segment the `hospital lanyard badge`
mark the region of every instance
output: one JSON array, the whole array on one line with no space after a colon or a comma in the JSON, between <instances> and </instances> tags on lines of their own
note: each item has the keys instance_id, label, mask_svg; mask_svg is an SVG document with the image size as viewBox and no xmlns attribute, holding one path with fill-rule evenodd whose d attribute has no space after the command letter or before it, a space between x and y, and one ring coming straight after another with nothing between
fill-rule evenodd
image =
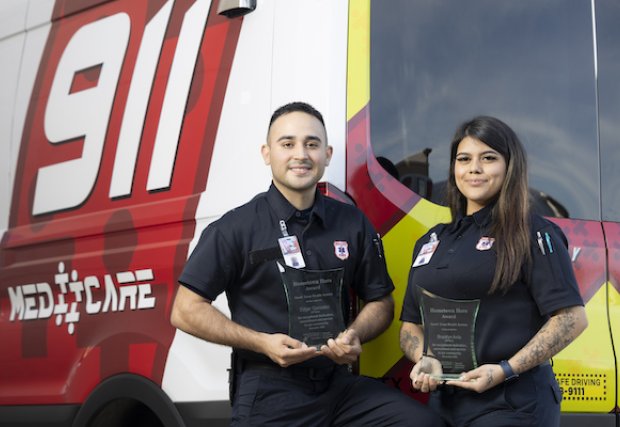
<instances>
[{"instance_id":1,"label":"hospital lanyard badge","mask_svg":"<svg viewBox=\"0 0 620 427\"><path fill-rule=\"evenodd\" d=\"M432 232L429 241L423 245L413 263L412 267L416 267L428 264L430 260L435 252L440 242L437 237L437 233Z\"/></svg>"},{"instance_id":2,"label":"hospital lanyard badge","mask_svg":"<svg viewBox=\"0 0 620 427\"><path fill-rule=\"evenodd\" d=\"M279 238L278 241L285 263L289 267L300 269L305 267L305 263L297 237L294 235L289 237L286 224L284 220L280 220L279 223L281 232L283 237Z\"/></svg>"}]
</instances>

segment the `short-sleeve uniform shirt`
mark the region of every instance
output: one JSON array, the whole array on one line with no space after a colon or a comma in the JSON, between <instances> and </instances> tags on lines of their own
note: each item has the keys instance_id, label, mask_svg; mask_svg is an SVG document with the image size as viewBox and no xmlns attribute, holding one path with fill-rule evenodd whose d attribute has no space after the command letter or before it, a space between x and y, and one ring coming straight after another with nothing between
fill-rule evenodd
<instances>
[{"instance_id":1,"label":"short-sleeve uniform shirt","mask_svg":"<svg viewBox=\"0 0 620 427\"><path fill-rule=\"evenodd\" d=\"M488 294L495 273L496 255L492 238L489 233L492 209L491 205L471 215L463 217L449 224L438 224L416 242L413 255L415 261L424 244L428 243L433 232L439 241L438 246L427 264L411 268L400 320L418 324L422 323L416 292L418 286L444 298L465 300L480 299L480 304L475 326L475 344L478 364L495 363L510 358L536 334L552 313L560 309L583 304L567 250L567 240L558 226L538 215L531 215L531 246L532 264L528 274L523 267L519 280L511 286L506 294L499 292Z\"/></svg>"},{"instance_id":2,"label":"short-sleeve uniform shirt","mask_svg":"<svg viewBox=\"0 0 620 427\"><path fill-rule=\"evenodd\" d=\"M288 309L285 292L277 262L285 263L277 240L283 236L279 221L285 221L288 234L297 236L307 270L344 269L343 290L351 289L364 301L378 300L392 293L393 285L387 273L379 236L362 212L355 207L324 196L317 191L314 205L308 212L297 211L272 184L267 192L259 194L250 202L227 213L204 230L179 279L180 283L209 300L213 300L222 292L226 293L233 321L254 330L269 333L288 333ZM246 351L239 351L243 358L262 359L267 357ZM311 365L324 365L328 359L320 356L305 363ZM344 299L349 292L343 292Z\"/></svg>"}]
</instances>

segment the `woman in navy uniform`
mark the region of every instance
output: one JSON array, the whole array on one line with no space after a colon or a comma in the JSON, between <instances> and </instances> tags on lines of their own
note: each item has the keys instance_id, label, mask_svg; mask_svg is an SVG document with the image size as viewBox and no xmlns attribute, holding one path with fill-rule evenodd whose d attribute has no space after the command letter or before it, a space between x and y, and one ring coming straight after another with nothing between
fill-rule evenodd
<instances>
[{"instance_id":1,"label":"woman in navy uniform","mask_svg":"<svg viewBox=\"0 0 620 427\"><path fill-rule=\"evenodd\" d=\"M578 336L587 327L587 320L567 249L567 239L557 225L529 211L526 155L518 137L511 128L497 118L482 116L462 124L457 130L451 144L450 170L447 186L447 201L452 213L452 223L436 225L416 243L401 318L401 347L414 366L410 375L413 388L425 392L432 392L429 403L451 426L559 426L561 393L548 360ZM479 305L474 323L474 365L455 380L442 380L442 364L433 356L432 343L424 343L423 315L420 306L422 291L443 299L476 301Z\"/></svg>"}]
</instances>

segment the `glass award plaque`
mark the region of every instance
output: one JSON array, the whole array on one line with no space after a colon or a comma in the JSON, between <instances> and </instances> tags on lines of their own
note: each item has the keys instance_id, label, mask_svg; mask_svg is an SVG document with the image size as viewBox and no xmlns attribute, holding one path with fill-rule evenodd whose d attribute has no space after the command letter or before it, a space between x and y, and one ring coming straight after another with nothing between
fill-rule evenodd
<instances>
[{"instance_id":1,"label":"glass award plaque","mask_svg":"<svg viewBox=\"0 0 620 427\"><path fill-rule=\"evenodd\" d=\"M345 327L342 305L342 288L344 269L328 270L305 270L297 269L282 265L281 274L288 304L289 324L289 335L311 346L319 348L331 338L337 337L340 332L344 331Z\"/></svg>"},{"instance_id":2,"label":"glass award plaque","mask_svg":"<svg viewBox=\"0 0 620 427\"><path fill-rule=\"evenodd\" d=\"M438 380L451 380L458 379L462 373L476 368L477 364L474 342L475 323L479 308L480 300L459 300L447 299L436 295L418 286L417 288L419 305L421 309L424 334L424 351L441 362L443 372L442 376L433 376Z\"/></svg>"}]
</instances>

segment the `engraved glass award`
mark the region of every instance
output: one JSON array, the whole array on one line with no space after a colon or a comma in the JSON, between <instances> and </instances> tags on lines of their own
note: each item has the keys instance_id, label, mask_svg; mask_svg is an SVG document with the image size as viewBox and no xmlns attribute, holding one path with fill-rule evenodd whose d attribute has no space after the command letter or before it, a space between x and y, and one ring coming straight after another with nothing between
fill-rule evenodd
<instances>
[{"instance_id":1,"label":"engraved glass award","mask_svg":"<svg viewBox=\"0 0 620 427\"><path fill-rule=\"evenodd\" d=\"M441 362L443 372L441 376L434 377L439 380L459 379L461 373L477 368L476 352L474 345L474 338L475 324L481 300L457 300L442 298L418 286L417 291L421 310L424 333L424 351Z\"/></svg>"},{"instance_id":2,"label":"engraved glass award","mask_svg":"<svg viewBox=\"0 0 620 427\"><path fill-rule=\"evenodd\" d=\"M311 346L319 348L331 338L336 338L340 332L344 331L345 327L342 305L342 297L343 269L327 270L305 270L282 266L281 274L288 304L289 324L289 335Z\"/></svg>"}]
</instances>

